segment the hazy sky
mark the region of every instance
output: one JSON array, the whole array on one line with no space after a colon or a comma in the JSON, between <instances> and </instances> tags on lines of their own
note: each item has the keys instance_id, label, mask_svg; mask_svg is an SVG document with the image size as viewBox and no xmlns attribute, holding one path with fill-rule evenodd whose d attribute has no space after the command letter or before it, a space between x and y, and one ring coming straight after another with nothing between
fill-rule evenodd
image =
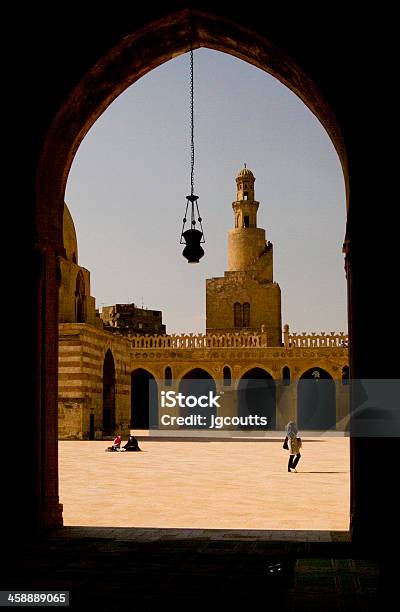
<instances>
[{"instance_id":1,"label":"hazy sky","mask_svg":"<svg viewBox=\"0 0 400 612\"><path fill-rule=\"evenodd\" d=\"M196 265L189 265L181 254L179 239L186 198L190 190L189 109L189 55L185 54L155 69L124 92L97 121L80 146L71 170L65 198L74 219L78 238L79 264L91 270L91 294L95 296L97 306L131 302L162 311L168 333L205 331L205 278L222 276L227 265L227 232L233 225L232 203L236 195L235 176L245 163L254 172L256 197L260 204L258 222L274 245L274 280L280 284L282 295L282 321L289 324L292 331L346 330L346 292L342 246L345 228L345 200L343 176L337 155L329 138L317 119L293 93L267 73L228 55L204 49L195 51L195 131L196 153L195 184L206 240L204 258Z\"/></svg>"}]
</instances>

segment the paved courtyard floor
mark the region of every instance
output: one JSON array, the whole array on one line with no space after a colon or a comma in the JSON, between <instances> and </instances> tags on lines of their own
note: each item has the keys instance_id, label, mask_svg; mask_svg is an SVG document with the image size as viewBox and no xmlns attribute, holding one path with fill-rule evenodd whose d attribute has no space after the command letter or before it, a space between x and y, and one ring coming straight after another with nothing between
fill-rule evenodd
<instances>
[{"instance_id":1,"label":"paved courtyard floor","mask_svg":"<svg viewBox=\"0 0 400 612\"><path fill-rule=\"evenodd\" d=\"M105 448L111 443L103 441L59 441L60 500L64 507L64 525L89 526L205 529L346 531L349 526L349 439L341 437L303 438L302 456L297 473L287 473L287 451L282 450L282 437L254 440L177 441L144 439L139 442L143 453L105 453Z\"/></svg>"}]
</instances>

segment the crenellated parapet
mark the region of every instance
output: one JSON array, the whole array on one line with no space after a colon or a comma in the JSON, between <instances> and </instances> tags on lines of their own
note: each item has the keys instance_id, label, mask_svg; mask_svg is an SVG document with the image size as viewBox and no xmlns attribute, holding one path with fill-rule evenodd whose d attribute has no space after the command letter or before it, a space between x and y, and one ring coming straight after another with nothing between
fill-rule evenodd
<instances>
[{"instance_id":1,"label":"crenellated parapet","mask_svg":"<svg viewBox=\"0 0 400 612\"><path fill-rule=\"evenodd\" d=\"M299 333L289 333L289 326L285 324L283 333L284 347L287 348L328 348L333 347L344 348L348 348L348 335L343 332L335 332L333 331L329 333L323 332L318 333L314 332L309 333L305 332Z\"/></svg>"},{"instance_id":2,"label":"crenellated parapet","mask_svg":"<svg viewBox=\"0 0 400 612\"><path fill-rule=\"evenodd\" d=\"M244 332L230 333L200 334L189 333L185 334L157 335L132 335L128 337L133 349L199 349L222 348L269 348L266 330L259 333ZM343 332L318 333L314 332L308 333L304 332L300 334L295 333L289 334L288 325L284 327L284 349L307 348L348 348L348 336Z\"/></svg>"},{"instance_id":3,"label":"crenellated parapet","mask_svg":"<svg viewBox=\"0 0 400 612\"><path fill-rule=\"evenodd\" d=\"M267 346L267 334L263 332L259 334L242 332L243 333L205 334L195 334L191 333L187 334L157 335L137 335L128 337L133 349L147 349L151 348L164 349L198 349L221 348L250 348Z\"/></svg>"}]
</instances>

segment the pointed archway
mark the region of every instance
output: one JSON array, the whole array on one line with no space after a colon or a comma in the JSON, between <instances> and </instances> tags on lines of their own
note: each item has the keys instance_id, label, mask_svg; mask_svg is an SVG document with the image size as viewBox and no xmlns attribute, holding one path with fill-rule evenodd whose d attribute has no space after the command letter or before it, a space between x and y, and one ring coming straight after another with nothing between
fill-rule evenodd
<instances>
[{"instance_id":1,"label":"pointed archway","mask_svg":"<svg viewBox=\"0 0 400 612\"><path fill-rule=\"evenodd\" d=\"M256 367L248 371L241 377L238 387L238 408L240 417L256 416L266 418L268 423L265 427L248 425L242 427L245 429L258 429L276 430L276 390L275 383L271 375L266 370Z\"/></svg>"},{"instance_id":2,"label":"pointed archway","mask_svg":"<svg viewBox=\"0 0 400 612\"><path fill-rule=\"evenodd\" d=\"M35 491L42 491L41 496L30 494L37 524L52 525L61 524L61 507L58 500L57 457L57 414L56 405L57 371L56 367L57 307L54 280L58 254L62 246L59 219L63 204L64 189L68 171L80 142L92 124L113 99L133 82L164 61L188 49L190 19L188 10L176 15L156 13L160 20L156 28L148 25L153 17L147 16L137 24L129 36L126 32L126 19L121 27L124 36L112 31L110 43L106 39L91 47L91 57L81 60L81 65L71 64L72 81L79 84L68 98L64 83L45 108L47 125L40 125L37 142L41 142L45 129L50 127L42 148L35 153L34 162L38 167L32 200L36 198L32 216L36 221L35 242L32 246L32 295L35 301L34 322L36 328L46 333L36 335L35 348L31 355L32 371L36 372L34 385L35 411L28 415L31 434L37 458L36 464L29 473L19 473L20 480L28 485L37 478L38 482ZM330 97L329 87L322 94L312 80L299 68L306 56L312 65L313 54L302 56L302 46L293 45L293 60L265 39L267 28L249 25L249 31L237 24L232 12L225 18L194 12L195 46L205 46L229 53L272 73L299 95L326 128L341 159L347 184L348 177L346 153L340 127L327 101ZM371 371L371 362L363 359L368 333L361 312L357 336L361 340L352 366L356 373ZM360 295L368 283L362 285L364 260L346 257L349 274L361 275ZM363 507L370 508L369 486L363 487ZM322 81L335 92L334 79L328 71L328 78ZM351 223L345 252L350 254L350 233L357 224ZM362 442L351 445L355 455L356 446L364 460ZM93 57L100 59L105 50L110 51L88 71ZM350 304L350 314L359 307L360 300ZM370 474L366 466L367 479L363 478L369 484ZM363 254L364 243L357 246ZM341 90L337 81L340 102ZM354 217L360 212L356 207ZM49 432L44 438L42 431Z\"/></svg>"},{"instance_id":3,"label":"pointed archway","mask_svg":"<svg viewBox=\"0 0 400 612\"><path fill-rule=\"evenodd\" d=\"M142 368L138 368L132 372L131 377L131 429L149 429L150 418L151 400L154 393L157 394L157 384L153 375L147 370Z\"/></svg>"},{"instance_id":4,"label":"pointed archway","mask_svg":"<svg viewBox=\"0 0 400 612\"><path fill-rule=\"evenodd\" d=\"M308 370L302 374L298 383L297 405L298 423L299 428L303 430L315 430L319 431L332 430L336 430L336 396L335 383L330 374L324 368L316 367Z\"/></svg>"},{"instance_id":5,"label":"pointed archway","mask_svg":"<svg viewBox=\"0 0 400 612\"><path fill-rule=\"evenodd\" d=\"M209 372L201 368L194 368L185 374L182 378L179 385L179 393L181 393L187 398L192 397L196 399L202 396L209 396L210 393L216 395L216 385L214 380ZM207 418L204 425L192 425L195 429L199 428L210 427L212 423L211 418L217 416L217 409L213 406L203 406L198 404L194 405L195 399L189 401L190 405L180 406L180 415L185 417L194 414ZM185 429L193 427L185 424Z\"/></svg>"}]
</instances>

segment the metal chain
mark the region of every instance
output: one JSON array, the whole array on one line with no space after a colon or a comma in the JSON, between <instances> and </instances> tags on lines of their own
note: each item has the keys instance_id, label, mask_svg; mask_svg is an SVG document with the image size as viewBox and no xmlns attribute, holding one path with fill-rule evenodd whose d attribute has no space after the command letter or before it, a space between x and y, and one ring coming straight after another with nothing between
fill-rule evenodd
<instances>
[{"instance_id":1,"label":"metal chain","mask_svg":"<svg viewBox=\"0 0 400 612\"><path fill-rule=\"evenodd\" d=\"M194 196L194 168L195 158L194 135L194 87L193 64L193 52L192 43L191 41L190 56L190 116L191 138L191 195Z\"/></svg>"}]
</instances>

